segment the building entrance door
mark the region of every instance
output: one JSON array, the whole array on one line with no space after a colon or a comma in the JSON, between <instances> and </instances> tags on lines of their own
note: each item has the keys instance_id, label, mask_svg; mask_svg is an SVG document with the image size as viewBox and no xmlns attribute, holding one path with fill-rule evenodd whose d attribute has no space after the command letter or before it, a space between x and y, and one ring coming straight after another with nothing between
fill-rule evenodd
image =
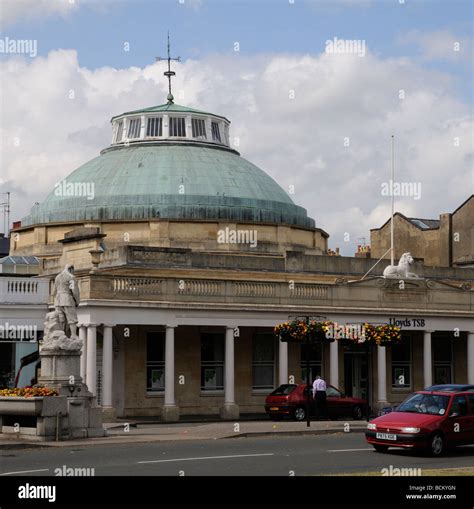
<instances>
[{"instance_id":1,"label":"building entrance door","mask_svg":"<svg viewBox=\"0 0 474 509\"><path fill-rule=\"evenodd\" d=\"M368 386L367 381L368 372L367 365L367 358L365 353L347 352L344 356L344 368L345 374L344 378L345 382L345 392L347 396L355 397L365 399L367 398L367 390Z\"/></svg>"}]
</instances>

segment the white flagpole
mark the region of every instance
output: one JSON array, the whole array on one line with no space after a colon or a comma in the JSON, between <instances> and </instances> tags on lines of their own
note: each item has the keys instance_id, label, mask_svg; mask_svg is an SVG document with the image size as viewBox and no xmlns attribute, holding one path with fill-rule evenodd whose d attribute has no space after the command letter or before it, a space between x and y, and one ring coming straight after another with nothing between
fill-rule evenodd
<instances>
[{"instance_id":1,"label":"white flagpole","mask_svg":"<svg viewBox=\"0 0 474 509\"><path fill-rule=\"evenodd\" d=\"M394 265L394 194L393 190L394 186L394 134L391 137L391 179L392 187L391 185L392 190L391 197L391 265Z\"/></svg>"}]
</instances>

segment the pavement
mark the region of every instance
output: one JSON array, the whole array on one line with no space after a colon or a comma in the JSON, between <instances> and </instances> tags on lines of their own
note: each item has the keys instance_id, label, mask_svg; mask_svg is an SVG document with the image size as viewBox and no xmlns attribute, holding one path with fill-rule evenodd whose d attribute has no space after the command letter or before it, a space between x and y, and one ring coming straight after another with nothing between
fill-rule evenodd
<instances>
[{"instance_id":1,"label":"pavement","mask_svg":"<svg viewBox=\"0 0 474 509\"><path fill-rule=\"evenodd\" d=\"M169 424L151 423L131 420L127 422L116 422L103 424L107 431L107 437L60 441L56 442L43 442L8 439L0 439L0 449L19 449L43 447L61 448L66 447L123 444L133 444L155 442L185 441L196 440L214 440L234 438L272 436L315 435L337 433L363 432L366 428L366 421L312 421L309 429L306 422L285 421L275 422L269 420L230 422L226 421L199 423L194 422Z\"/></svg>"}]
</instances>

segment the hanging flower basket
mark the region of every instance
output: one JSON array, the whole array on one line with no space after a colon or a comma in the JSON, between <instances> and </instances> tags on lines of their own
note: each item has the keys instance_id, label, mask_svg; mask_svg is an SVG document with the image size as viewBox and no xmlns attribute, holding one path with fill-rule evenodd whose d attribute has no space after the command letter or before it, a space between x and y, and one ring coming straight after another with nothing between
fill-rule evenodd
<instances>
[{"instance_id":1,"label":"hanging flower basket","mask_svg":"<svg viewBox=\"0 0 474 509\"><path fill-rule=\"evenodd\" d=\"M282 342L296 342L301 343L305 342L309 339L310 342L331 342L335 340L327 337L326 334L333 323L329 321L321 322L311 321L307 322L299 320L293 320L277 325L274 329L274 333Z\"/></svg>"},{"instance_id":2,"label":"hanging flower basket","mask_svg":"<svg viewBox=\"0 0 474 509\"><path fill-rule=\"evenodd\" d=\"M401 329L396 326L387 324L375 325L367 323L357 326L359 330L355 334L353 330L342 336L338 331L338 327L331 321L320 322L312 321L307 322L300 320L294 320L277 325L274 329L275 334L282 342L292 342L301 343L305 342L309 339L310 342L331 342L336 339L344 345L365 344L374 344L382 346L387 346L401 342Z\"/></svg>"},{"instance_id":3,"label":"hanging flower basket","mask_svg":"<svg viewBox=\"0 0 474 509\"><path fill-rule=\"evenodd\" d=\"M365 333L367 341L374 343L381 346L389 345L399 343L401 340L401 328L394 325L385 324L381 325L373 325L366 323L364 325Z\"/></svg>"}]
</instances>

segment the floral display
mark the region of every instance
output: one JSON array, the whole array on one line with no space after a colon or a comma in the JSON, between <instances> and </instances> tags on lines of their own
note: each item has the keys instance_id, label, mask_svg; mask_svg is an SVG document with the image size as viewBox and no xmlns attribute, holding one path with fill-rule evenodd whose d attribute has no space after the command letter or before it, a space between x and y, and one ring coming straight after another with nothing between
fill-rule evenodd
<instances>
[{"instance_id":1,"label":"floral display","mask_svg":"<svg viewBox=\"0 0 474 509\"><path fill-rule=\"evenodd\" d=\"M385 344L390 344L395 343L401 341L401 328L394 325L383 324L381 325L373 325L368 323L364 323L363 328L365 335L365 340L371 343L374 343L378 345Z\"/></svg>"},{"instance_id":2,"label":"floral display","mask_svg":"<svg viewBox=\"0 0 474 509\"><path fill-rule=\"evenodd\" d=\"M274 329L274 334L284 341L304 342L309 335L310 341L333 341L325 335L330 329L333 323L329 321L322 322L312 321L307 322L300 320L293 320L295 321L290 321L277 325Z\"/></svg>"},{"instance_id":3,"label":"floral display","mask_svg":"<svg viewBox=\"0 0 474 509\"><path fill-rule=\"evenodd\" d=\"M24 388L18 388L4 389L0 389L0 397L26 397L24 398L33 397L58 396L58 392L56 390L44 387L28 387Z\"/></svg>"},{"instance_id":4,"label":"floral display","mask_svg":"<svg viewBox=\"0 0 474 509\"><path fill-rule=\"evenodd\" d=\"M275 335L282 341L299 342L303 342L308 339L311 341L332 341L335 339L348 342L361 344L366 342L370 344L383 345L392 344L401 341L401 329L397 326L385 324L377 325L366 323L355 325L349 325L342 326L330 321L319 322L311 320L307 322L300 320L294 320L285 322L276 326L274 330Z\"/></svg>"}]
</instances>

